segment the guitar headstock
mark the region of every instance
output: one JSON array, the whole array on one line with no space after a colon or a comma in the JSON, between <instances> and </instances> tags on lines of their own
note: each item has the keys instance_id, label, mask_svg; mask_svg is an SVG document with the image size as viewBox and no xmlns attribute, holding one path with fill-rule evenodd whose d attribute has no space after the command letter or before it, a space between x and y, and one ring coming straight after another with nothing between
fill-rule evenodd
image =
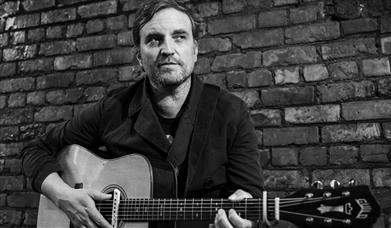
<instances>
[{"instance_id":1,"label":"guitar headstock","mask_svg":"<svg viewBox=\"0 0 391 228\"><path fill-rule=\"evenodd\" d=\"M329 227L338 228L343 227L366 228L371 227L376 221L380 214L380 207L367 186L357 186L353 187L347 187L319 189L309 189L301 190L280 201L280 218L291 222L300 227Z\"/></svg>"}]
</instances>

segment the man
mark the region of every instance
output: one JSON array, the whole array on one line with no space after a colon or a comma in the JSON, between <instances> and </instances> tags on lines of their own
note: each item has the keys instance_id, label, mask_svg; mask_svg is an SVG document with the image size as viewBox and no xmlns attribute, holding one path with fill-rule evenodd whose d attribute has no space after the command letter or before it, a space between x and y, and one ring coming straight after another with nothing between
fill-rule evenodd
<instances>
[{"instance_id":1,"label":"man","mask_svg":"<svg viewBox=\"0 0 391 228\"><path fill-rule=\"evenodd\" d=\"M196 23L188 10L174 0L151 1L144 5L137 13L133 32L134 40L138 50L137 58L147 77L129 88L117 89L106 98L81 113L71 120L49 131L45 136L38 139L24 149L22 153L23 168L26 175L32 179L34 189L44 194L66 213L76 227L111 227L95 207L94 200L106 200L112 196L92 189L75 189L63 182L58 173L60 170L55 158L63 147L72 144L77 144L93 150L101 146L107 147L104 157L117 157L133 152L141 154L152 160L166 160L173 164L178 180L178 197L194 198L211 197L229 197L232 201L261 196L262 184L261 172L256 149L257 141L245 104L238 98L211 85L205 85L192 75L198 52L198 45L195 39ZM240 217L233 209L228 212L219 209L214 222L215 227L251 227L255 223ZM177 227L184 225L178 223Z\"/></svg>"}]
</instances>

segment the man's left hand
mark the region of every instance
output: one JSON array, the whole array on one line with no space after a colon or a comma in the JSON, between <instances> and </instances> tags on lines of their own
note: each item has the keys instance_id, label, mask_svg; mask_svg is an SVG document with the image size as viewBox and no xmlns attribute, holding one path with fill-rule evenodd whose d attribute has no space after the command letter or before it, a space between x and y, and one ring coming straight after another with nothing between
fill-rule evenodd
<instances>
[{"instance_id":1,"label":"man's left hand","mask_svg":"<svg viewBox=\"0 0 391 228\"><path fill-rule=\"evenodd\" d=\"M222 209L219 209L214 221L214 227L217 228L249 228L254 227L254 222L242 218L238 215L234 209L230 209L227 216L226 212ZM238 201L242 200L246 198L253 198L252 195L247 192L244 191L239 189L239 190L235 191L228 199L232 201Z\"/></svg>"}]
</instances>

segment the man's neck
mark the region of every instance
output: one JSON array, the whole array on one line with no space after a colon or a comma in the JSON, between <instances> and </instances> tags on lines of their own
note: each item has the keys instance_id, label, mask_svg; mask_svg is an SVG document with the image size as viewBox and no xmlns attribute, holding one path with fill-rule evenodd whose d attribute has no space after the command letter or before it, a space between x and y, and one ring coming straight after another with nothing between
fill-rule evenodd
<instances>
[{"instance_id":1,"label":"man's neck","mask_svg":"<svg viewBox=\"0 0 391 228\"><path fill-rule=\"evenodd\" d=\"M152 100L159 115L165 118L174 118L177 116L186 100L187 97L190 91L191 85L191 76L188 79L177 87L173 88L157 88L151 85L151 94Z\"/></svg>"}]
</instances>

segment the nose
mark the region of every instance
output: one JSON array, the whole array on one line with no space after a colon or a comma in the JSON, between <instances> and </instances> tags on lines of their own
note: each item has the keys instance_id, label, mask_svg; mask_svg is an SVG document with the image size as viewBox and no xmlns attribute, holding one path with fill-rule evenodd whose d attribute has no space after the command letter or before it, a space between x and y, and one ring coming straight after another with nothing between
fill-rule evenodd
<instances>
[{"instance_id":1,"label":"nose","mask_svg":"<svg viewBox=\"0 0 391 228\"><path fill-rule=\"evenodd\" d=\"M161 47L160 54L163 56L170 56L174 54L175 53L174 49L173 44L170 40L166 40Z\"/></svg>"}]
</instances>

